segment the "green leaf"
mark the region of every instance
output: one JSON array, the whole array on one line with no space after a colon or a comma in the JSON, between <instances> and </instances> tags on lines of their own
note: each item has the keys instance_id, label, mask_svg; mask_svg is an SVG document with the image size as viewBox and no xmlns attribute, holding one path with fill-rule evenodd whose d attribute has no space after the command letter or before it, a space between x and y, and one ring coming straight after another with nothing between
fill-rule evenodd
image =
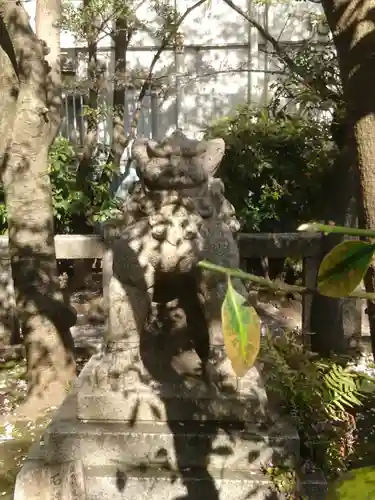
<instances>
[{"instance_id":1,"label":"green leaf","mask_svg":"<svg viewBox=\"0 0 375 500\"><path fill-rule=\"evenodd\" d=\"M338 480L331 484L328 491L327 500L349 500L358 499L369 500L375 498L375 467L364 467L362 468L358 468L344 474Z\"/></svg>"},{"instance_id":2,"label":"green leaf","mask_svg":"<svg viewBox=\"0 0 375 500\"><path fill-rule=\"evenodd\" d=\"M358 383L358 391L364 394L367 394L375 392L375 381L368 378L364 378L362 377L360 381Z\"/></svg>"},{"instance_id":3,"label":"green leaf","mask_svg":"<svg viewBox=\"0 0 375 500\"><path fill-rule=\"evenodd\" d=\"M325 256L320 266L318 276L318 290L320 294L330 297L338 298L347 296L359 285L372 261L375 245L367 242L355 240L349 240L341 243Z\"/></svg>"},{"instance_id":4,"label":"green leaf","mask_svg":"<svg viewBox=\"0 0 375 500\"><path fill-rule=\"evenodd\" d=\"M227 292L222 307L222 324L224 341L227 354L232 364L233 369L238 377L243 377L253 365L258 355L260 348L260 319L254 308L248 305L245 298L234 289L229 276Z\"/></svg>"}]
</instances>

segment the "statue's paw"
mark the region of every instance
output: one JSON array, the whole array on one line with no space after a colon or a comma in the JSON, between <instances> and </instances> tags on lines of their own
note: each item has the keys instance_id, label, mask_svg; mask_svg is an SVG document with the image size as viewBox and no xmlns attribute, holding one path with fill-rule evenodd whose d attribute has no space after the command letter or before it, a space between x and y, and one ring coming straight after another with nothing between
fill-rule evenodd
<instances>
[{"instance_id":1,"label":"statue's paw","mask_svg":"<svg viewBox=\"0 0 375 500\"><path fill-rule=\"evenodd\" d=\"M210 349L210 355L204 367L204 372L206 380L209 384L213 385L222 390L227 390L235 392L237 390L238 378L233 370L231 362L226 353L224 346L216 346Z\"/></svg>"}]
</instances>

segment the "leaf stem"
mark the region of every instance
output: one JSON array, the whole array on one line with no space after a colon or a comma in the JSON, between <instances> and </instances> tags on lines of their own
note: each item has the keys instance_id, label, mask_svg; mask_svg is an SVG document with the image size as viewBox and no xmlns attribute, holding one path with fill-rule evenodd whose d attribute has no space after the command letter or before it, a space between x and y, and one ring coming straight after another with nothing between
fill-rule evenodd
<instances>
[{"instance_id":1,"label":"leaf stem","mask_svg":"<svg viewBox=\"0 0 375 500\"><path fill-rule=\"evenodd\" d=\"M297 230L299 231L314 232L331 233L342 234L346 235L368 237L370 238L375 237L375 231L366 229L352 228L342 226L328 225L316 223L307 223L299 226Z\"/></svg>"},{"instance_id":2,"label":"leaf stem","mask_svg":"<svg viewBox=\"0 0 375 500\"><path fill-rule=\"evenodd\" d=\"M257 284L270 290L278 291L282 291L286 293L313 294L317 294L319 293L317 289L310 288L303 286L291 285L281 281L275 281L248 273L238 269L232 269L223 267L205 260L199 262L197 266L211 271L221 273L234 278L238 278L244 280ZM358 298L370 300L375 300L375 293L368 293L360 291L355 291L348 295L348 297L353 298Z\"/></svg>"}]
</instances>

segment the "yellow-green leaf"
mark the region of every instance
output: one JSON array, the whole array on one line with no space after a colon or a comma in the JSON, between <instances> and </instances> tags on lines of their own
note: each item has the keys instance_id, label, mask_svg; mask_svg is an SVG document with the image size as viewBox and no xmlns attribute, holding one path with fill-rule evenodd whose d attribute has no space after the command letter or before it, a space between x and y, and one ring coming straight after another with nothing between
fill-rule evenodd
<instances>
[{"instance_id":1,"label":"yellow-green leaf","mask_svg":"<svg viewBox=\"0 0 375 500\"><path fill-rule=\"evenodd\" d=\"M327 497L326 495L327 500L351 500L355 499L362 500L369 500L375 498L375 467L370 466L368 467L357 468L345 473L337 480L331 483L329 487Z\"/></svg>"},{"instance_id":2,"label":"yellow-green leaf","mask_svg":"<svg viewBox=\"0 0 375 500\"><path fill-rule=\"evenodd\" d=\"M245 298L234 289L229 276L226 296L222 305L222 323L224 342L227 354L232 364L233 369L238 377L243 377L253 365L258 355L260 347L260 340L261 330L260 319L254 308L248 305Z\"/></svg>"},{"instance_id":3,"label":"yellow-green leaf","mask_svg":"<svg viewBox=\"0 0 375 500\"><path fill-rule=\"evenodd\" d=\"M324 258L320 266L318 276L318 291L323 295L336 298L344 297L353 292L360 283L368 268L371 263L375 249L375 245L367 242L356 240L349 240L341 243L332 249Z\"/></svg>"}]
</instances>

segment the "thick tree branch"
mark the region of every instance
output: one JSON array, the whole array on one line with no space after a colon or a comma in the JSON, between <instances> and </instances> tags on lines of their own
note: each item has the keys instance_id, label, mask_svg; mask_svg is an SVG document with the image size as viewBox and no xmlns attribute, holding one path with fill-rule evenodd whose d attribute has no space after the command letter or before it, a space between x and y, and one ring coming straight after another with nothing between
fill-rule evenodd
<instances>
[{"instance_id":1,"label":"thick tree branch","mask_svg":"<svg viewBox=\"0 0 375 500\"><path fill-rule=\"evenodd\" d=\"M60 44L60 33L59 24L61 17L61 0L38 0L36 3L36 14L35 18L36 26L36 36L40 39L44 41L46 49L45 52L46 69L45 85L47 96L47 102L49 125L49 139L51 145L59 131L61 123L62 95L61 63L60 56L61 49Z\"/></svg>"},{"instance_id":2,"label":"thick tree branch","mask_svg":"<svg viewBox=\"0 0 375 500\"><path fill-rule=\"evenodd\" d=\"M19 81L19 70L16 56L14 48L6 26L2 17L2 13L0 11L0 47L7 55L12 64L13 68Z\"/></svg>"}]
</instances>

